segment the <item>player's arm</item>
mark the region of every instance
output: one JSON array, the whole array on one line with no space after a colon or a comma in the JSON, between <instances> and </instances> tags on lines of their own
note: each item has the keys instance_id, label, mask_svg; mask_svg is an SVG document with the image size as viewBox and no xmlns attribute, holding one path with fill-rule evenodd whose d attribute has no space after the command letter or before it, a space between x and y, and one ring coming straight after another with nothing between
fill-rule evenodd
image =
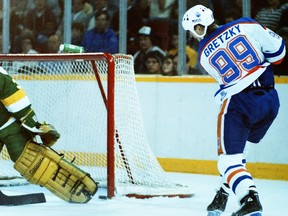
<instances>
[{"instance_id":1,"label":"player's arm","mask_svg":"<svg viewBox=\"0 0 288 216\"><path fill-rule=\"evenodd\" d=\"M31 105L28 106L13 115L21 121L21 126L33 133L40 136L43 143L45 145L50 147L56 143L56 142L60 137L60 135L56 129L51 124L43 123L39 123L37 119L36 115L34 111L31 107Z\"/></svg>"},{"instance_id":2,"label":"player's arm","mask_svg":"<svg viewBox=\"0 0 288 216\"><path fill-rule=\"evenodd\" d=\"M255 32L255 35L261 35L261 37L257 37L257 40L260 44L262 48L262 51L267 61L273 64L280 64L284 58L286 53L285 42L280 36L271 30L267 28L260 25L257 26L259 27L254 29L258 32Z\"/></svg>"},{"instance_id":3,"label":"player's arm","mask_svg":"<svg viewBox=\"0 0 288 216\"><path fill-rule=\"evenodd\" d=\"M0 74L0 83L1 97L1 101L9 113L18 121L19 121L24 128L35 134L39 134L41 137L44 144L50 146L54 144L60 136L59 134L52 125L44 123L39 123L36 116L35 111L31 108L31 104L28 97L23 89L8 75L3 72L1 67Z\"/></svg>"}]
</instances>

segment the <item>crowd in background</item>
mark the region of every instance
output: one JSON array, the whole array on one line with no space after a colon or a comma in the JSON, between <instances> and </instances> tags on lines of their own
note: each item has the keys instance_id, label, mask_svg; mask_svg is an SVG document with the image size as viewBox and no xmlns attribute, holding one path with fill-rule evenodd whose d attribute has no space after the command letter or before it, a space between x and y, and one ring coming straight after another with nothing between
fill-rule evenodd
<instances>
[{"instance_id":1,"label":"crowd in background","mask_svg":"<svg viewBox=\"0 0 288 216\"><path fill-rule=\"evenodd\" d=\"M178 45L178 0L127 0L128 4L127 17L127 54L134 55L135 74L150 74L177 75ZM10 53L57 53L59 50L59 46L63 41L63 28L64 0L10 0ZM113 54L118 52L119 42L119 0L72 0L72 16L71 43L79 46L83 46L86 52L108 52ZM286 46L288 39L288 0L262 0L264 1L251 0L251 17L280 35L286 40ZM187 0L187 9L197 4L202 4L210 8L214 11L215 18L219 25L238 19L242 16L242 0ZM207 74L197 62L197 50L198 42L192 39L187 36L186 53L186 70L185 74ZM287 62L287 57L280 66L275 67L275 75L288 75ZM3 18L3 10L1 10L0 18Z\"/></svg>"}]
</instances>

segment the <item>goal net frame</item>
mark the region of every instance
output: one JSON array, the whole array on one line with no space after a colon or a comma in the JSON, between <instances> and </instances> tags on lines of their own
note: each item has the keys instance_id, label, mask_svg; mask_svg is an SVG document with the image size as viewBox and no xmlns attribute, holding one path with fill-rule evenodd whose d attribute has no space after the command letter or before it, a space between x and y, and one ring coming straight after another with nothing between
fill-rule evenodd
<instances>
[{"instance_id":1,"label":"goal net frame","mask_svg":"<svg viewBox=\"0 0 288 216\"><path fill-rule=\"evenodd\" d=\"M115 59L120 58L126 61L132 61L133 57L129 55L121 54L112 55L108 53L78 53L80 54L70 53L64 54L0 54L1 62L17 62L26 61L37 62L44 61L42 62L51 61L90 61L104 104L107 110L107 159L107 198L114 198L116 189L115 182L115 148L118 148L126 170L130 183L134 185L134 180L130 168L129 160L126 158L125 151L121 142L121 137L115 125L115 120L114 116L115 112L115 83L116 63ZM171 193L158 193L146 194L134 192L124 194L128 197L147 198L161 196L173 197L176 196L183 198L185 198L193 196L193 192L185 186L177 184ZM103 87L96 62L97 59L103 59L107 64L107 89ZM133 75L135 76L133 69Z\"/></svg>"}]
</instances>

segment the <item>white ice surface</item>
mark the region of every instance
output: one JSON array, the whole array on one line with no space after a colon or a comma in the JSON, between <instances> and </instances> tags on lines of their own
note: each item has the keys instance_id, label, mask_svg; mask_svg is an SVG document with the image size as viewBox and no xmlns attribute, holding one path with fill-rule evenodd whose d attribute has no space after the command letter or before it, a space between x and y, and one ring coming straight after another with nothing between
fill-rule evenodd
<instances>
[{"instance_id":1,"label":"white ice surface","mask_svg":"<svg viewBox=\"0 0 288 216\"><path fill-rule=\"evenodd\" d=\"M215 188L218 183L218 176L191 174L167 173L175 182L190 186L195 189L195 196L183 199L179 198L165 198L139 199L123 197L117 197L110 200L102 200L97 197L106 193L104 189L100 189L89 203L85 204L71 204L63 201L56 197L47 190L38 186L33 185L8 187L0 187L0 190L7 195L15 195L42 192L44 193L47 201L47 203L18 206L1 206L0 216L19 216L23 215L32 216L105 216L192 216L203 216L207 215L206 211L206 207L211 201L215 194ZM284 216L288 215L288 181L276 181L255 179L256 184L259 191L261 201L264 209L263 216ZM223 216L231 215L232 212L238 209L238 204L235 196L231 193L227 206L226 211Z\"/></svg>"}]
</instances>

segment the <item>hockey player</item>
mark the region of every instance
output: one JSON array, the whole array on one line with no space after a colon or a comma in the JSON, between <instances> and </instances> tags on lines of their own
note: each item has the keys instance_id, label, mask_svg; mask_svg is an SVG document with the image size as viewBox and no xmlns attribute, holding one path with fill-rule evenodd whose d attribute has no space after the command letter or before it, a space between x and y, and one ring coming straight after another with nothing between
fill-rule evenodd
<instances>
[{"instance_id":1,"label":"hockey player","mask_svg":"<svg viewBox=\"0 0 288 216\"><path fill-rule=\"evenodd\" d=\"M207 207L208 215L220 215L225 209L230 189L236 195L241 206L237 211L232 214L234 216L253 215L262 215L262 207L259 198L258 192L253 179L249 172L245 167L245 160L243 153L246 142L259 143L278 114L279 102L277 92L274 87L274 77L270 64L280 64L285 55L285 45L283 39L272 31L250 18L241 18L225 25L219 26L214 22L213 13L210 9L200 5L196 5L188 10L183 16L182 25L185 30L189 31L191 35L199 41L198 60L205 70L220 84L220 88L214 95L216 101L221 104L218 116L217 130L218 160L218 169L220 173L222 182L211 204Z\"/></svg>"},{"instance_id":2,"label":"hockey player","mask_svg":"<svg viewBox=\"0 0 288 216\"><path fill-rule=\"evenodd\" d=\"M11 159L14 163L14 168L26 179L31 183L46 187L50 191L60 198L66 201L76 203L87 203L97 191L97 185L88 174L64 159L63 156L50 148L57 140L60 136L52 125L38 122L35 113L32 108L29 100L25 92L7 73L1 66L0 69L0 97L1 101L0 106L0 153L5 144Z\"/></svg>"}]
</instances>

